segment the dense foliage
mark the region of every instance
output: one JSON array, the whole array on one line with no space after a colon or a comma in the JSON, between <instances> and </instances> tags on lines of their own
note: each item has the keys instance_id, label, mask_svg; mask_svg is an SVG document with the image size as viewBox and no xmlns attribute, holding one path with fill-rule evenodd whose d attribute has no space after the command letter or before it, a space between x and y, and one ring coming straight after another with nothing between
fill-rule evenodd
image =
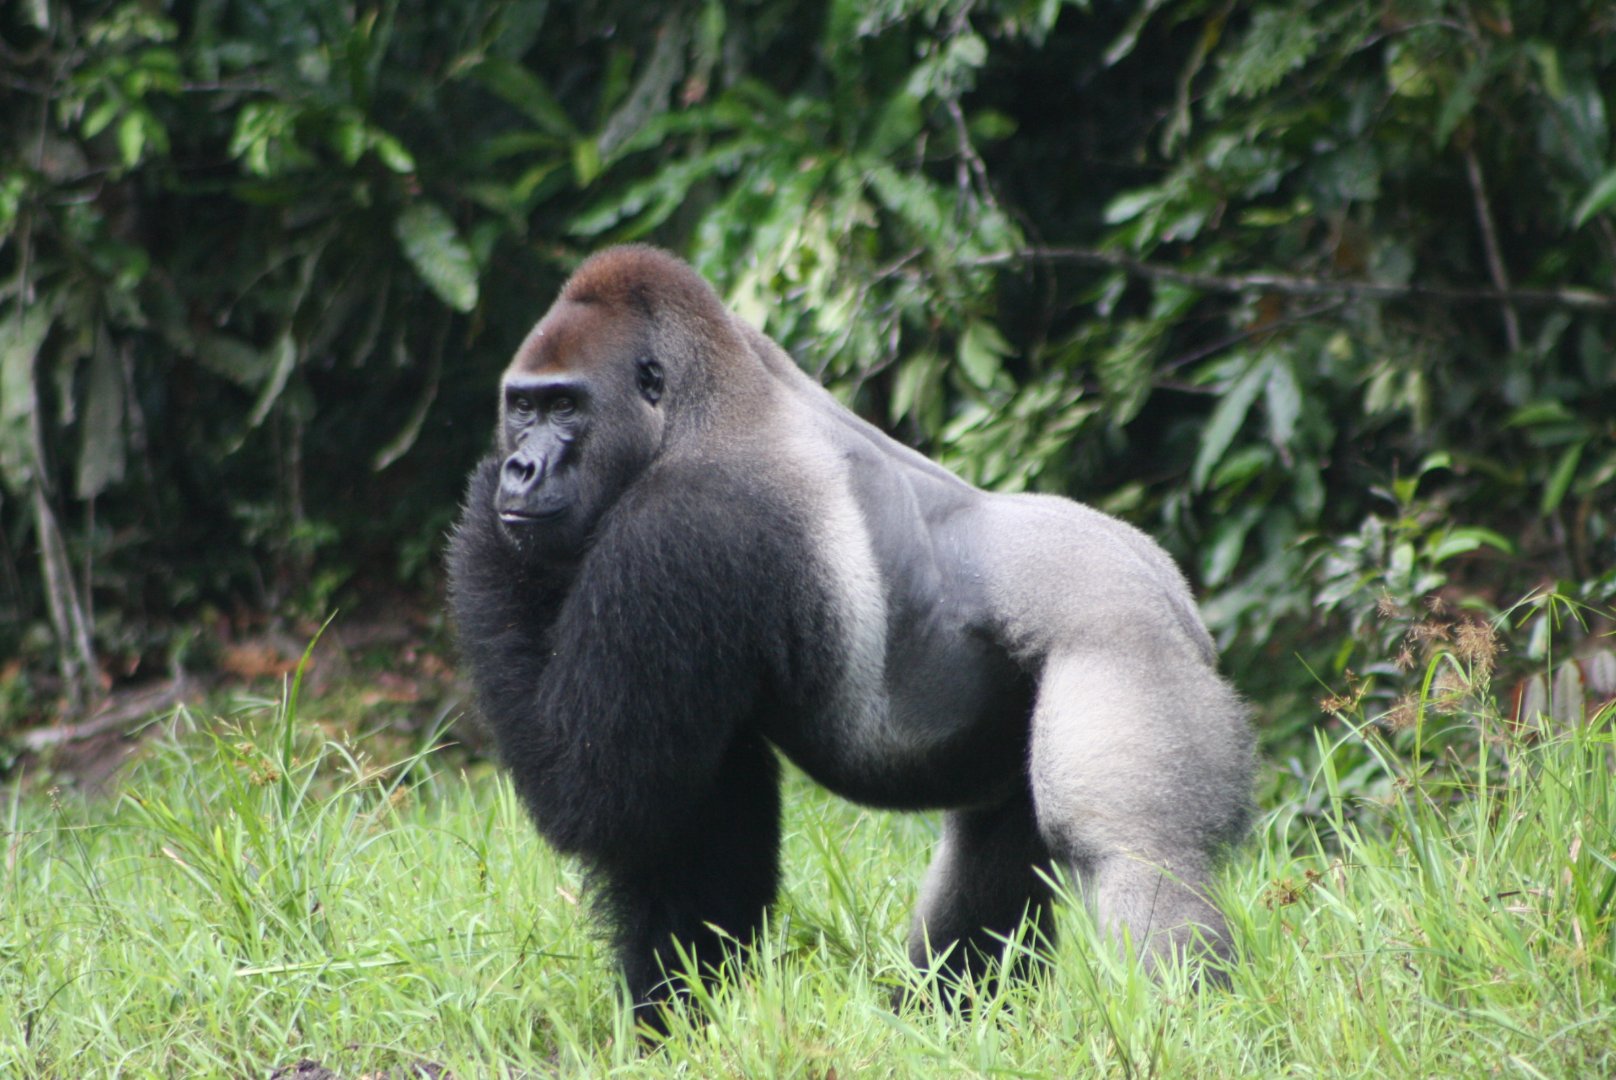
<instances>
[{"instance_id":1,"label":"dense foliage","mask_svg":"<svg viewBox=\"0 0 1616 1080\"><path fill-rule=\"evenodd\" d=\"M1235 678L1293 724L1312 723L1300 653L1329 681L1376 666L1395 683L1394 643L1374 612L1409 612L1434 592L1489 616L1541 585L1595 606L1616 595L1616 158L1611 139L1616 18L1605 5L1503 0L1091 0L690 0L686 3L348 0L28 0L0 13L0 651L27 659L0 672L0 699L81 704L109 674L179 660L208 612L243 607L310 613L402 585L429 589L462 474L483 446L495 373L571 265L606 242L647 238L685 253L732 301L867 414L984 485L1065 491L1128 517L1166 540L1196 577ZM1516 609L1540 660L1562 607L1543 602Z\"/></svg>"}]
</instances>

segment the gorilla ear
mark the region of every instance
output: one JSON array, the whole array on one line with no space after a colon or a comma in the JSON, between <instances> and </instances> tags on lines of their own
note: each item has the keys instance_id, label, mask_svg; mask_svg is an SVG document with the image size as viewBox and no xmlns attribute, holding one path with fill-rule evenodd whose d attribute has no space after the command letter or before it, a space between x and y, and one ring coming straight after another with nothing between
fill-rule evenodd
<instances>
[{"instance_id":1,"label":"gorilla ear","mask_svg":"<svg viewBox=\"0 0 1616 1080\"><path fill-rule=\"evenodd\" d=\"M650 404L657 405L663 393L663 374L661 364L649 357L641 357L636 361L638 386L641 393Z\"/></svg>"}]
</instances>

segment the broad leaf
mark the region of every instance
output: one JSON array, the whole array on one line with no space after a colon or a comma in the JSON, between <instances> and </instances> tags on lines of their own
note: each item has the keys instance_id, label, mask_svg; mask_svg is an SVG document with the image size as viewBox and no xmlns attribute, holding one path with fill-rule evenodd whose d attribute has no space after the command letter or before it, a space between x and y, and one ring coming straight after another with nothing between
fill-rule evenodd
<instances>
[{"instance_id":1,"label":"broad leaf","mask_svg":"<svg viewBox=\"0 0 1616 1080\"><path fill-rule=\"evenodd\" d=\"M53 321L52 314L43 303L20 309L13 306L0 323L0 477L13 492L21 493L33 479L38 465L32 432L33 414L38 405L34 374L36 357Z\"/></svg>"},{"instance_id":2,"label":"broad leaf","mask_svg":"<svg viewBox=\"0 0 1616 1080\"><path fill-rule=\"evenodd\" d=\"M430 201L422 200L411 204L396 220L395 230L404 252L420 276L446 304L457 311L468 312L476 306L479 294L476 266L470 250L460 237L447 213Z\"/></svg>"},{"instance_id":3,"label":"broad leaf","mask_svg":"<svg viewBox=\"0 0 1616 1080\"><path fill-rule=\"evenodd\" d=\"M1580 228L1595 215L1616 204L1616 168L1613 168L1598 180L1575 209L1572 220L1573 227Z\"/></svg>"},{"instance_id":4,"label":"broad leaf","mask_svg":"<svg viewBox=\"0 0 1616 1080\"><path fill-rule=\"evenodd\" d=\"M126 461L124 381L120 360L104 332L89 362L87 397L81 428L81 444L76 476L76 493L80 499L93 498L123 479Z\"/></svg>"},{"instance_id":5,"label":"broad leaf","mask_svg":"<svg viewBox=\"0 0 1616 1080\"><path fill-rule=\"evenodd\" d=\"M1271 355L1266 353L1254 356L1246 370L1220 398L1201 436L1201 443L1191 472L1192 485L1197 490L1203 489L1212 471L1227 450L1244 421L1253 403L1272 373L1273 362Z\"/></svg>"},{"instance_id":6,"label":"broad leaf","mask_svg":"<svg viewBox=\"0 0 1616 1080\"><path fill-rule=\"evenodd\" d=\"M1001 368L1002 359L1014 351L995 326L984 320L977 320L969 324L959 342L958 357L961 368L969 381L978 388L985 389L992 385Z\"/></svg>"}]
</instances>

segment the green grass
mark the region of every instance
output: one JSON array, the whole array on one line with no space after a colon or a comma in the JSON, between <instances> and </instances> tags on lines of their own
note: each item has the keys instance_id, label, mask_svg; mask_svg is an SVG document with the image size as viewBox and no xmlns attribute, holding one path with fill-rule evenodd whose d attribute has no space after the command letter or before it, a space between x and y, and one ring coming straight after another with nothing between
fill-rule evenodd
<instances>
[{"instance_id":1,"label":"green grass","mask_svg":"<svg viewBox=\"0 0 1616 1080\"><path fill-rule=\"evenodd\" d=\"M805 1077L1609 1076L1616 1072L1616 966L1611 934L1616 888L1616 806L1609 718L1546 743L1487 745L1473 766L1409 765L1378 740L1346 732L1303 765L1276 772L1270 809L1221 882L1242 959L1228 991L1191 992L1185 970L1154 983L1102 947L1082 910L1064 909L1053 970L982 997L968 1015L887 1004L907 969L901 939L936 821L864 811L826 796L796 775L789 781L784 894L757 959L705 999L702 1013L675 1017L673 1038L648 1051L627 1031L608 957L590 930L579 872L543 849L504 779L485 767L466 774L425 750L385 769L320 731L318 703L299 714L294 692L225 723L188 718L124 778L120 797L90 800L39 791L6 802L0 885L0 1076L263 1076L309 1057L347 1077L431 1060L464 1077L515 1075Z\"/></svg>"}]
</instances>

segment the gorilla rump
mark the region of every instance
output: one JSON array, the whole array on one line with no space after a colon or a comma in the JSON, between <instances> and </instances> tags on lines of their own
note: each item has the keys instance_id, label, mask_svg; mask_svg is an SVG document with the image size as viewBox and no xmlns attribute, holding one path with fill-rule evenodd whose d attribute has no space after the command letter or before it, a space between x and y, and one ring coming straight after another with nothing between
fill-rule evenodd
<instances>
[{"instance_id":1,"label":"gorilla rump","mask_svg":"<svg viewBox=\"0 0 1616 1080\"><path fill-rule=\"evenodd\" d=\"M504 373L496 452L477 466L449 552L452 612L479 703L515 785L545 839L587 863L639 1016L654 1024L680 944L706 963L723 959L722 933L747 941L776 892L780 826L777 749L832 792L878 807L947 810L913 920L908 949L917 965L943 953L952 972L980 965L1029 911L1039 917L1050 898L1040 868L1062 864L1105 926L1128 935L1151 963L1186 948L1227 954L1226 923L1205 895L1213 858L1245 826L1254 751L1242 702L1216 672L1215 651L1180 572L1153 540L1123 522L1061 497L983 492L894 441L841 406L769 339L730 313L692 268L664 252L637 246L610 249L583 263Z\"/></svg>"}]
</instances>

